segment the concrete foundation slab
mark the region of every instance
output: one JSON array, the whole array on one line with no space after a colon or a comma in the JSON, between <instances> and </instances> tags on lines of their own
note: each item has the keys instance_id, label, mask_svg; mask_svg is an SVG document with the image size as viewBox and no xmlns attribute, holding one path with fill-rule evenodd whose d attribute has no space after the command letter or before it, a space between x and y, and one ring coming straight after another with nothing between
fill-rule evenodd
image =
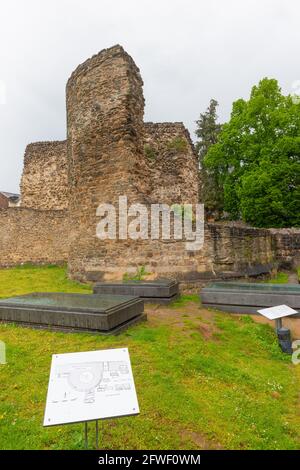
<instances>
[{"instance_id":1,"label":"concrete foundation slab","mask_svg":"<svg viewBox=\"0 0 300 470\"><path fill-rule=\"evenodd\" d=\"M120 330L125 328L132 323L142 319L144 312L144 304L142 300L136 297L126 296L92 295L53 293L36 293L23 296L0 300L0 321L20 324L39 328L43 327L62 330L87 331L109 334L114 334Z\"/></svg>"},{"instance_id":2,"label":"concrete foundation slab","mask_svg":"<svg viewBox=\"0 0 300 470\"><path fill-rule=\"evenodd\" d=\"M203 288L200 295L203 306L231 312L242 313L257 313L258 308L262 308L285 304L297 310L300 310L300 286L296 284L289 284L285 285L279 284L245 283L221 282L211 284L207 287Z\"/></svg>"},{"instance_id":3,"label":"concrete foundation slab","mask_svg":"<svg viewBox=\"0 0 300 470\"><path fill-rule=\"evenodd\" d=\"M179 297L179 283L175 281L166 279L159 279L152 281L129 281L107 282L103 282L95 284L94 289L94 294L124 295L138 296L146 302L153 303L169 303L175 300Z\"/></svg>"}]
</instances>

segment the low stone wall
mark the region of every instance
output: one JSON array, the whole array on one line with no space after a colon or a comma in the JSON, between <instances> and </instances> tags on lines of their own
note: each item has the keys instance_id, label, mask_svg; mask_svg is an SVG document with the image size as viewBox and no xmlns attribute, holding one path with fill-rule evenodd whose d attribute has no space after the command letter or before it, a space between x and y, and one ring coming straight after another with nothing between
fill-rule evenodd
<instances>
[{"instance_id":1,"label":"low stone wall","mask_svg":"<svg viewBox=\"0 0 300 470\"><path fill-rule=\"evenodd\" d=\"M138 267L145 266L147 272L152 274L152 278L169 276L180 281L182 292L199 292L199 288L213 280L234 279L267 275L280 261L281 265L299 259L300 247L300 230L293 229L271 230L258 229L230 224L222 224L212 223L205 226L205 243L203 249L193 252L187 251L183 241L140 240L134 241L130 240L115 242L95 240L95 245L87 257L85 250L79 257L81 266L77 266L75 278L92 281L119 279L126 273L134 273ZM66 211L45 211L22 208L0 209L0 266L12 266L24 263L43 264L59 264L67 261L69 252L69 222ZM106 256L110 251L107 246L114 243L114 257Z\"/></svg>"},{"instance_id":2,"label":"low stone wall","mask_svg":"<svg viewBox=\"0 0 300 470\"><path fill-rule=\"evenodd\" d=\"M259 229L219 224L207 224L205 228L205 240L204 247L198 251L187 251L185 241L169 240L147 240L101 241L94 239L94 247L90 246L91 251L87 255L85 251L77 253L78 264L73 272L69 270L72 277L82 280L86 279L92 281L120 280L125 273L133 274L143 265L151 278L162 277L168 277L179 280L184 291L193 291L211 280L220 279L240 278L246 276L253 277L268 274L276 265L275 256L272 245L272 238L269 231ZM114 253L113 257L107 254L112 252Z\"/></svg>"},{"instance_id":3,"label":"low stone wall","mask_svg":"<svg viewBox=\"0 0 300 470\"><path fill-rule=\"evenodd\" d=\"M206 243L210 246L213 271L214 276L233 276L237 277L246 276L255 276L267 273L270 269L271 265L275 265L276 257L272 243L272 237L269 230L242 226L216 224L207 224L206 239Z\"/></svg>"},{"instance_id":4,"label":"low stone wall","mask_svg":"<svg viewBox=\"0 0 300 470\"><path fill-rule=\"evenodd\" d=\"M273 248L280 268L285 269L292 269L296 268L300 266L300 229L287 228L285 229L269 229L272 236Z\"/></svg>"},{"instance_id":5,"label":"low stone wall","mask_svg":"<svg viewBox=\"0 0 300 470\"><path fill-rule=\"evenodd\" d=\"M190 277L180 278L180 287L182 292L198 293L200 288L206 285L213 280L224 280L246 278L244 277L253 278L269 275L272 270L276 267L276 256L272 242L272 236L268 230L252 228L252 227L237 226L233 224L224 224L212 223L205 226L205 244L203 250L196 256L203 261L201 271L190 273Z\"/></svg>"},{"instance_id":6,"label":"low stone wall","mask_svg":"<svg viewBox=\"0 0 300 470\"><path fill-rule=\"evenodd\" d=\"M66 262L69 247L68 236L68 225L65 211L43 211L21 208L11 208L7 209L0 209L0 267L12 266L24 263L43 264L58 264Z\"/></svg>"}]
</instances>

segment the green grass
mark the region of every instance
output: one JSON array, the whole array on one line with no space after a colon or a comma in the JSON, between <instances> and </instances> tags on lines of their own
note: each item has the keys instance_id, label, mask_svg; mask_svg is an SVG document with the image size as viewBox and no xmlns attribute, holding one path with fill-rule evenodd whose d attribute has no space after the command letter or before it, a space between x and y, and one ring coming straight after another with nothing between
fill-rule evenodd
<instances>
[{"instance_id":1,"label":"green grass","mask_svg":"<svg viewBox=\"0 0 300 470\"><path fill-rule=\"evenodd\" d=\"M278 272L276 276L275 276L270 280L266 281L269 283L284 284L288 282L288 274L283 272Z\"/></svg>"},{"instance_id":2,"label":"green grass","mask_svg":"<svg viewBox=\"0 0 300 470\"><path fill-rule=\"evenodd\" d=\"M186 306L191 302L198 303L199 305L200 301L199 295L193 294L189 294L191 295L181 295L177 300L173 301L170 305L171 308L185 307Z\"/></svg>"},{"instance_id":3,"label":"green grass","mask_svg":"<svg viewBox=\"0 0 300 470\"><path fill-rule=\"evenodd\" d=\"M33 292L70 292L91 293L92 291L91 286L72 281L67 278L66 270L64 267L52 266L37 267L37 266L24 265L22 266L9 269L4 269L0 270L0 298L9 297L15 295L21 295Z\"/></svg>"},{"instance_id":4,"label":"green grass","mask_svg":"<svg viewBox=\"0 0 300 470\"><path fill-rule=\"evenodd\" d=\"M0 366L0 449L83 449L83 425L70 425L43 429L42 423L52 354L94 350L105 348L129 347L141 412L140 416L105 421L101 444L103 449L191 449L214 448L237 449L300 449L299 401L300 367L292 366L290 357L280 353L273 330L269 326L256 323L248 316L240 317L202 310L197 296L185 297L170 308L161 307L150 314L148 322L131 328L118 337L104 337L86 334L71 334L27 329L11 325L0 325L0 339L7 344L7 365ZM0 271L1 297L35 291L90 292L90 287L67 281L64 268L50 267L38 268L25 267ZM211 329L209 338L202 333Z\"/></svg>"}]
</instances>

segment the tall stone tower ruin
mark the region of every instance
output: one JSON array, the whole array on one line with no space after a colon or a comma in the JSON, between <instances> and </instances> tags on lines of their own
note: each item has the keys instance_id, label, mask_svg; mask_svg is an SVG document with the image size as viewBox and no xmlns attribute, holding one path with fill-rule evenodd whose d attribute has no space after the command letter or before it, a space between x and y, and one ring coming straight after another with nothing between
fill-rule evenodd
<instances>
[{"instance_id":1,"label":"tall stone tower ruin","mask_svg":"<svg viewBox=\"0 0 300 470\"><path fill-rule=\"evenodd\" d=\"M104 50L81 65L75 70L67 84L67 146L69 182L70 251L69 256L69 272L72 277L93 280L100 279L119 278L129 270L148 263L147 254L154 259L150 271L159 264L156 258L162 253L163 247L148 240L99 240L96 236L96 210L100 203L112 203L117 206L119 196L127 196L128 204L139 203L164 202L152 200L158 185L163 185L163 180L168 172L162 165L161 175L145 154L145 143L153 138L154 125L145 126L143 122L144 107L143 84L139 70L132 59L121 46L117 46ZM166 187L161 196L169 201L170 192L175 192L174 181L168 189L170 181L166 181ZM195 177L194 180L183 182L197 193ZM178 133L176 126L171 131L175 137ZM192 151L190 162L195 163ZM170 133L170 126L162 130ZM186 139L186 148L191 144ZM180 177L176 183L180 188ZM181 171L186 172L184 166Z\"/></svg>"},{"instance_id":2,"label":"tall stone tower ruin","mask_svg":"<svg viewBox=\"0 0 300 470\"><path fill-rule=\"evenodd\" d=\"M102 51L78 66L69 79L66 87L67 121L67 140L59 142L38 142L27 146L21 188L23 207L59 216L61 221L66 216L67 235L61 244L68 247L68 268L71 277L82 280L122 279L123 274L136 272L137 268L143 266L154 276L187 277L201 269L206 269L202 258L186 251L185 242L181 240L122 239L110 240L101 240L96 236L97 218L96 212L99 205L109 203L118 208L119 196L127 196L128 206L134 203L141 203L149 208L151 204L198 203L198 179L196 155L188 132L182 123L143 123L144 108L143 83L138 67L120 45Z\"/></svg>"},{"instance_id":3,"label":"tall stone tower ruin","mask_svg":"<svg viewBox=\"0 0 300 470\"><path fill-rule=\"evenodd\" d=\"M290 263L297 254L299 234L293 232L276 235L267 230L220 224L206 224L204 247L197 251L187 251L185 240L170 238L101 240L96 237L96 228L99 221L96 211L99 204L111 203L118 208L119 196L127 196L128 204L141 203L149 209L151 204L196 204L198 200L198 172L196 154L188 132L182 123L143 123L144 107L143 84L138 67L120 45L101 52L85 62L74 71L67 84L67 139L62 141L35 142L26 147L21 185L21 207L0 210L0 266L13 266L21 263L48 264L68 263L69 273L73 279L93 281L100 280L121 279L125 273L136 273L138 267L144 266L153 277L172 277L178 279L190 290L207 279L252 276L269 272L277 256L281 263L288 258Z\"/></svg>"},{"instance_id":4,"label":"tall stone tower ruin","mask_svg":"<svg viewBox=\"0 0 300 470\"><path fill-rule=\"evenodd\" d=\"M69 183L70 242L69 267L70 274L75 277L85 277L86 272L101 269L105 270L105 265L113 262L115 243L110 241L104 242L96 238L96 210L100 203L108 203L117 204L119 196L126 195L131 202L143 202L141 188L143 157L143 125L144 103L142 88L143 83L138 69L129 55L118 45L100 53L79 66L72 75L67 84L67 128Z\"/></svg>"}]
</instances>

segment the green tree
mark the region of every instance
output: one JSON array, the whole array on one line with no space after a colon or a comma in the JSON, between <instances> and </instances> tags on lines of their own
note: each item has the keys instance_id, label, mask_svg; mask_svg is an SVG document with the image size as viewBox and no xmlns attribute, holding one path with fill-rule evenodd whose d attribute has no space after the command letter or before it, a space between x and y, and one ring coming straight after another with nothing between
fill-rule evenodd
<instances>
[{"instance_id":1,"label":"green tree","mask_svg":"<svg viewBox=\"0 0 300 470\"><path fill-rule=\"evenodd\" d=\"M300 105L290 96L283 96L276 80L264 78L258 85L253 87L249 100L238 99L233 105L230 121L222 126L222 130L217 143L210 148L204 160L204 165L218 176L224 200L224 209L233 220L242 217L244 221L260 227L277 227L300 226Z\"/></svg>"},{"instance_id":2,"label":"green tree","mask_svg":"<svg viewBox=\"0 0 300 470\"><path fill-rule=\"evenodd\" d=\"M218 120L217 111L218 103L216 100L212 99L205 113L201 113L199 118L196 122L197 126L195 133L198 139L196 146L199 164L199 181L200 199L204 204L207 213L218 215L223 206L223 194L221 189L219 186L218 175L213 171L204 165L204 159L210 147L216 144L222 127L217 121Z\"/></svg>"}]
</instances>

